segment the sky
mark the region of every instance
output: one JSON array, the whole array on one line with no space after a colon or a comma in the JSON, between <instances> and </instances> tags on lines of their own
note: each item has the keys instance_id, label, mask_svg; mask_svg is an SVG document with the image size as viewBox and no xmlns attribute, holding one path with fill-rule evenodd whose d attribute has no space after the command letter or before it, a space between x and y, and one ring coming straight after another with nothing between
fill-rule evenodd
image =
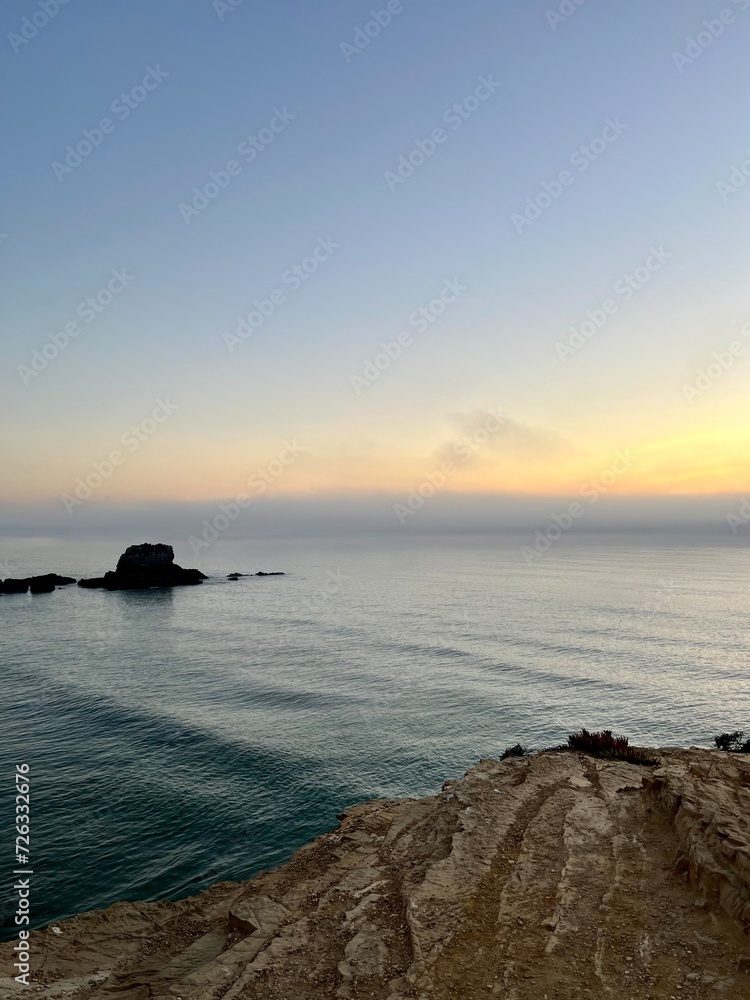
<instances>
[{"instance_id":1,"label":"sky","mask_svg":"<svg viewBox=\"0 0 750 1000\"><path fill-rule=\"evenodd\" d=\"M381 509L396 529L437 494L454 501L455 524L467 526L488 498L505 499L504 511L523 509L526 497L560 506L592 493L683 518L690 504L714 521L748 492L748 422L750 133L746 118L750 0L582 0L425 1L129 0L128 4L18 0L3 5L2 284L0 529L11 531L52 523L63 533L127 510L207 510L235 501L252 524L249 500L286 503L289 510Z\"/></svg>"}]
</instances>

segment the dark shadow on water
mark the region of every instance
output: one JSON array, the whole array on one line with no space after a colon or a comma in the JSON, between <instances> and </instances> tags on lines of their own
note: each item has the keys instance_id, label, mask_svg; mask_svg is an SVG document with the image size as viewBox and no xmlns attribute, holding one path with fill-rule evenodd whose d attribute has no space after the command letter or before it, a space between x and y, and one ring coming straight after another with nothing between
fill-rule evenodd
<instances>
[{"instance_id":1,"label":"dark shadow on water","mask_svg":"<svg viewBox=\"0 0 750 1000\"><path fill-rule=\"evenodd\" d=\"M172 608L174 603L174 587L163 587L140 590L120 590L112 592L128 611L136 611L140 609L161 607L165 610Z\"/></svg>"}]
</instances>

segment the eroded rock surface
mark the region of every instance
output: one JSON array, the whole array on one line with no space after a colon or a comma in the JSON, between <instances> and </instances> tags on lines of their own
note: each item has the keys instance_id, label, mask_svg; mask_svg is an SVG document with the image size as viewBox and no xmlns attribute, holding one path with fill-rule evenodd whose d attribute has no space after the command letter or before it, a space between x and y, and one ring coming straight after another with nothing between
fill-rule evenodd
<instances>
[{"instance_id":1,"label":"eroded rock surface","mask_svg":"<svg viewBox=\"0 0 750 1000\"><path fill-rule=\"evenodd\" d=\"M703 750L660 751L661 767L644 768L564 751L502 761L485 760L433 798L374 802L347 809L337 829L300 850L288 864L245 883L223 883L194 898L175 903L118 904L31 935L37 996L75 1000L146 1000L157 997L190 1000L365 1000L473 1000L480 997L510 1000L704 1000L750 1000L750 758ZM0 982L2 997L33 995L7 979ZM10 971L11 945L0 948L0 976Z\"/></svg>"}]
</instances>

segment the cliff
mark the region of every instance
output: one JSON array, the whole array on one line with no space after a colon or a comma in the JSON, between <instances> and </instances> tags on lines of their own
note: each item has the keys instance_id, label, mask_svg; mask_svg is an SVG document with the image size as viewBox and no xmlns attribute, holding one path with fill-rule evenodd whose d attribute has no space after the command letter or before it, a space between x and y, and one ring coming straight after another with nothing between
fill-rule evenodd
<instances>
[{"instance_id":1,"label":"cliff","mask_svg":"<svg viewBox=\"0 0 750 1000\"><path fill-rule=\"evenodd\" d=\"M299 851L287 865L243 883L223 883L181 902L118 904L31 935L35 993L0 979L1 996L117 1000L178 997L187 1000L317 1000L321 998L552 1000L693 1000L750 997L750 757L702 750L661 750L659 767L636 766L565 751L479 763L459 781L447 782L438 796L417 800L378 801L352 807L340 816L340 826ZM10 974L11 944L0 948L0 976Z\"/></svg>"}]
</instances>

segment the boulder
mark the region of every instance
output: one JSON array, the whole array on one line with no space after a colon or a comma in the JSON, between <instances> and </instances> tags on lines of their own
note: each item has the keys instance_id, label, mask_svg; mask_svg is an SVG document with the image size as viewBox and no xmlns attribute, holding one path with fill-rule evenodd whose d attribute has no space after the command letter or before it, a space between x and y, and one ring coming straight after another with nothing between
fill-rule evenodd
<instances>
[{"instance_id":1,"label":"boulder","mask_svg":"<svg viewBox=\"0 0 750 1000\"><path fill-rule=\"evenodd\" d=\"M17 594L29 592L29 579L15 579L9 578L0 583L0 593L5 594Z\"/></svg>"},{"instance_id":2,"label":"boulder","mask_svg":"<svg viewBox=\"0 0 750 1000\"><path fill-rule=\"evenodd\" d=\"M267 572L259 571L254 575L261 577L273 576L286 575L280 571L271 572Z\"/></svg>"}]
</instances>

